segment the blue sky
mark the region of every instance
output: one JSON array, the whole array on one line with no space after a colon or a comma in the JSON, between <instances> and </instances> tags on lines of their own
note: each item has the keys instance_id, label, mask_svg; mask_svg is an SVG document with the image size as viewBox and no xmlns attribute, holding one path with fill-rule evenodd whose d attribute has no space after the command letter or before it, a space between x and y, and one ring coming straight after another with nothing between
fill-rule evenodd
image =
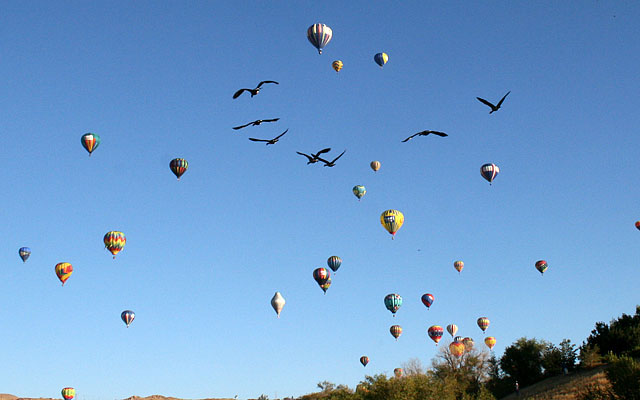
<instances>
[{"instance_id":1,"label":"blue sky","mask_svg":"<svg viewBox=\"0 0 640 400\"><path fill-rule=\"evenodd\" d=\"M492 321L486 334L497 337L496 356L520 336L581 344L597 321L608 321L638 305L638 208L637 170L640 39L637 28L640 6L633 2L587 1L576 4L553 2L339 2L33 2L5 2L0 17L0 153L6 166L2 183L0 262L5 268L0 314L5 327L0 334L6 369L0 380L1 391L27 397L56 397L64 385L76 387L79 399L107 399L156 394L188 398L282 396L311 393L322 380L354 386L368 374L387 373L413 357L428 365L437 350L425 332L430 325L456 323L462 335L484 340L475 320L484 315ZM311 273L333 254L344 260L326 295L316 286ZM306 40L306 27L319 21L333 28L333 38L321 56ZM326 147L346 152L333 169L307 163L296 151L308 153ZM381 212L396 208L405 214L405 223L393 241L379 223ZM101 237L109 230L122 230L129 241L115 261L104 248ZM231 98L236 89L253 86L262 80L278 80L255 97ZM100 134L103 142L90 158L79 143L85 132ZM72 262L75 271L62 289L53 271L56 262ZM176 156L188 159L190 168L178 182L167 166ZM387 293L399 293L405 301L394 319L383 305ZM502 170L492 186L480 177L480 165L495 162ZM511 90L501 110L491 115L475 96L495 101ZM278 320L268 301L279 290L288 302ZM450 137L420 137L403 144L401 139L425 129L446 131ZM280 122L235 131L230 128L253 120L278 117ZM290 131L274 147L248 141L247 137L272 138L286 129ZM128 330L119 318L123 309L134 309L137 317ZM32 248L32 257L23 265L16 252L22 245ZM372 60L377 52L387 52L390 61L381 69ZM405 328L397 343L387 329L396 322ZM428 292L436 297L429 311L420 303L420 296ZM350 188L363 184L368 192L359 203ZM550 263L543 277L533 267L540 258ZM458 258L466 263L460 276L451 266ZM330 63L339 58L345 66L337 75ZM383 164L376 174L368 166L373 159ZM365 369L358 362L361 354L372 359Z\"/></svg>"}]
</instances>

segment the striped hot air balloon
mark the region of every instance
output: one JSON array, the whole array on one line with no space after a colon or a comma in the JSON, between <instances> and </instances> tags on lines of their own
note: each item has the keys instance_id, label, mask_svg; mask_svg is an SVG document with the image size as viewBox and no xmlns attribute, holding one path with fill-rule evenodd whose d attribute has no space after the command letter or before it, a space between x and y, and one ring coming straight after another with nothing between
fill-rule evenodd
<instances>
[{"instance_id":1,"label":"striped hot air balloon","mask_svg":"<svg viewBox=\"0 0 640 400\"><path fill-rule=\"evenodd\" d=\"M64 287L65 283L71 275L73 271L73 268L71 264L67 262L61 262L63 263L58 263L55 267L55 272Z\"/></svg>"},{"instance_id":2,"label":"striped hot air balloon","mask_svg":"<svg viewBox=\"0 0 640 400\"><path fill-rule=\"evenodd\" d=\"M333 61L332 66L335 71L338 72L343 68L343 62L339 60L335 60L337 61Z\"/></svg>"},{"instance_id":3,"label":"striped hot air balloon","mask_svg":"<svg viewBox=\"0 0 640 400\"><path fill-rule=\"evenodd\" d=\"M434 300L434 296L432 294L426 293L427 294L423 294L421 298L422 303L429 309L429 308L432 304Z\"/></svg>"},{"instance_id":4,"label":"striped hot air balloon","mask_svg":"<svg viewBox=\"0 0 640 400\"><path fill-rule=\"evenodd\" d=\"M436 343L436 346L443 336L444 330L441 326L437 325L434 325L428 328L428 334L431 339Z\"/></svg>"},{"instance_id":5,"label":"striped hot air balloon","mask_svg":"<svg viewBox=\"0 0 640 400\"><path fill-rule=\"evenodd\" d=\"M374 55L374 60L381 68L387 63L388 59L389 58L387 54L383 52L382 52Z\"/></svg>"},{"instance_id":6,"label":"striped hot air balloon","mask_svg":"<svg viewBox=\"0 0 640 400\"><path fill-rule=\"evenodd\" d=\"M389 295L385 296L384 301L385 306L388 310L392 312L392 313L395 318L395 314L402 305L402 298L400 295L396 294L387 294Z\"/></svg>"},{"instance_id":7,"label":"striped hot air balloon","mask_svg":"<svg viewBox=\"0 0 640 400\"><path fill-rule=\"evenodd\" d=\"M399 325L393 325L390 327L390 331L391 335L396 339L397 342L398 337L402 334L403 330L401 326Z\"/></svg>"},{"instance_id":8,"label":"striped hot air balloon","mask_svg":"<svg viewBox=\"0 0 640 400\"><path fill-rule=\"evenodd\" d=\"M386 230L391 234L393 239L396 233L402 226L404 222L404 215L400 211L391 209L383 212L380 217L381 223Z\"/></svg>"},{"instance_id":9,"label":"striped hot air balloon","mask_svg":"<svg viewBox=\"0 0 640 400\"><path fill-rule=\"evenodd\" d=\"M496 165L492 163L488 163L481 166L481 174L483 178L484 178L491 184L500 171L499 167Z\"/></svg>"},{"instance_id":10,"label":"striped hot air balloon","mask_svg":"<svg viewBox=\"0 0 640 400\"><path fill-rule=\"evenodd\" d=\"M123 249L126 243L126 238L123 232L117 231L111 231L106 233L103 239L106 249L110 251L114 259L119 252Z\"/></svg>"},{"instance_id":11,"label":"striped hot air balloon","mask_svg":"<svg viewBox=\"0 0 640 400\"><path fill-rule=\"evenodd\" d=\"M127 328L128 328L131 323L132 323L135 317L135 313L133 311L129 310L124 310L121 314L121 318L124 323L125 323Z\"/></svg>"},{"instance_id":12,"label":"striped hot air balloon","mask_svg":"<svg viewBox=\"0 0 640 400\"><path fill-rule=\"evenodd\" d=\"M171 170L177 178L179 180L182 175L186 172L188 168L188 161L182 158L176 158L170 161L170 168Z\"/></svg>"},{"instance_id":13,"label":"striped hot air balloon","mask_svg":"<svg viewBox=\"0 0 640 400\"><path fill-rule=\"evenodd\" d=\"M342 263L342 259L340 257L336 256L332 256L328 258L327 263L331 270L335 273L340 267Z\"/></svg>"},{"instance_id":14,"label":"striped hot air balloon","mask_svg":"<svg viewBox=\"0 0 640 400\"><path fill-rule=\"evenodd\" d=\"M489 327L490 323L489 319L485 317L481 317L477 319L477 324L484 333L488 327Z\"/></svg>"},{"instance_id":15,"label":"striped hot air balloon","mask_svg":"<svg viewBox=\"0 0 640 400\"><path fill-rule=\"evenodd\" d=\"M100 136L97 135L92 133L85 133L81 138L81 143L84 148L88 151L90 157L93 151L98 147L101 141Z\"/></svg>"},{"instance_id":16,"label":"striped hot air balloon","mask_svg":"<svg viewBox=\"0 0 640 400\"><path fill-rule=\"evenodd\" d=\"M366 366L369 362L369 357L365 356L361 356L363 357L360 357L360 362L365 368Z\"/></svg>"},{"instance_id":17,"label":"striped hot air balloon","mask_svg":"<svg viewBox=\"0 0 640 400\"><path fill-rule=\"evenodd\" d=\"M485 344L491 351L497 342L495 337L491 336L487 337L486 337L484 341Z\"/></svg>"},{"instance_id":18,"label":"striped hot air balloon","mask_svg":"<svg viewBox=\"0 0 640 400\"><path fill-rule=\"evenodd\" d=\"M66 387L62 389L61 393L64 400L71 400L75 397L76 393L75 389L70 387Z\"/></svg>"},{"instance_id":19,"label":"striped hot air balloon","mask_svg":"<svg viewBox=\"0 0 640 400\"><path fill-rule=\"evenodd\" d=\"M330 287L332 283L332 277L331 279L330 275L325 283L320 285L320 287L323 291L325 295L327 291Z\"/></svg>"},{"instance_id":20,"label":"striped hot air balloon","mask_svg":"<svg viewBox=\"0 0 640 400\"><path fill-rule=\"evenodd\" d=\"M319 54L321 54L324 47L331 41L332 37L332 29L326 25L321 23L317 23L310 26L307 30L307 37L309 41L313 46L317 48Z\"/></svg>"},{"instance_id":21,"label":"striped hot air balloon","mask_svg":"<svg viewBox=\"0 0 640 400\"><path fill-rule=\"evenodd\" d=\"M457 325L453 324L449 324L446 328L447 332L452 336L452 338L454 337L458 330L458 329Z\"/></svg>"}]
</instances>

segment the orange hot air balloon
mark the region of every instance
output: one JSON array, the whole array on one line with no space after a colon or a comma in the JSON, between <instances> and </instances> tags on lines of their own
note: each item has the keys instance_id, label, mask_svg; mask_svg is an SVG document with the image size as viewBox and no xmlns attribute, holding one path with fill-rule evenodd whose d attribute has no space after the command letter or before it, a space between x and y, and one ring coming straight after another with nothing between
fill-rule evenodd
<instances>
[{"instance_id":1,"label":"orange hot air balloon","mask_svg":"<svg viewBox=\"0 0 640 400\"><path fill-rule=\"evenodd\" d=\"M390 327L390 331L391 335L396 339L397 342L398 337L402 334L403 330L401 326L399 325L394 325Z\"/></svg>"},{"instance_id":2,"label":"orange hot air balloon","mask_svg":"<svg viewBox=\"0 0 640 400\"><path fill-rule=\"evenodd\" d=\"M76 393L75 389L70 387L67 387L62 389L61 393L64 400L71 400L75 397Z\"/></svg>"},{"instance_id":3,"label":"orange hot air balloon","mask_svg":"<svg viewBox=\"0 0 640 400\"><path fill-rule=\"evenodd\" d=\"M489 327L490 323L489 319L485 317L481 317L477 319L477 324L484 333L488 327Z\"/></svg>"},{"instance_id":4,"label":"orange hot air balloon","mask_svg":"<svg viewBox=\"0 0 640 400\"><path fill-rule=\"evenodd\" d=\"M403 376L403 369L401 368L395 368L394 370L394 374L396 378L399 378Z\"/></svg>"},{"instance_id":5,"label":"orange hot air balloon","mask_svg":"<svg viewBox=\"0 0 640 400\"><path fill-rule=\"evenodd\" d=\"M449 345L449 349L452 355L459 357L463 355L465 351L465 346L463 343L459 342L453 342Z\"/></svg>"},{"instance_id":6,"label":"orange hot air balloon","mask_svg":"<svg viewBox=\"0 0 640 400\"><path fill-rule=\"evenodd\" d=\"M460 273L464 267L464 262L462 261L455 261L454 264L453 263L455 269Z\"/></svg>"},{"instance_id":7,"label":"orange hot air balloon","mask_svg":"<svg viewBox=\"0 0 640 400\"><path fill-rule=\"evenodd\" d=\"M382 164L378 161L372 161L370 164L371 169L375 172L376 172L380 169L381 165Z\"/></svg>"},{"instance_id":8,"label":"orange hot air balloon","mask_svg":"<svg viewBox=\"0 0 640 400\"><path fill-rule=\"evenodd\" d=\"M119 252L123 249L126 243L126 238L123 232L117 231L111 231L106 233L103 239L104 244L106 249L110 251L114 259Z\"/></svg>"},{"instance_id":9,"label":"orange hot air balloon","mask_svg":"<svg viewBox=\"0 0 640 400\"><path fill-rule=\"evenodd\" d=\"M55 272L64 287L65 283L71 275L73 271L73 268L71 264L67 262L61 262L63 263L58 263L55 267Z\"/></svg>"},{"instance_id":10,"label":"orange hot air balloon","mask_svg":"<svg viewBox=\"0 0 640 400\"><path fill-rule=\"evenodd\" d=\"M495 345L497 341L496 341L495 337L490 336L485 338L484 342L488 348L489 347L491 351Z\"/></svg>"}]
</instances>

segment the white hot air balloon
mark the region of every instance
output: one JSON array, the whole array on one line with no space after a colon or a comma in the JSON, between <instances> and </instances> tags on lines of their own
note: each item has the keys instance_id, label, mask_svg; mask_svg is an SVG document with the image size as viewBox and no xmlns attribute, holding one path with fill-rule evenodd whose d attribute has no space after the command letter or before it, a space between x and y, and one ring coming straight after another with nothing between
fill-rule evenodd
<instances>
[{"instance_id":1,"label":"white hot air balloon","mask_svg":"<svg viewBox=\"0 0 640 400\"><path fill-rule=\"evenodd\" d=\"M453 337L455 336L458 330L458 329L457 325L453 324L451 324L446 327L448 333Z\"/></svg>"},{"instance_id":2,"label":"white hot air balloon","mask_svg":"<svg viewBox=\"0 0 640 400\"><path fill-rule=\"evenodd\" d=\"M277 314L278 318L279 318L281 312L286 302L284 298L280 293L281 292L276 292L271 300L271 304L273 308Z\"/></svg>"}]
</instances>

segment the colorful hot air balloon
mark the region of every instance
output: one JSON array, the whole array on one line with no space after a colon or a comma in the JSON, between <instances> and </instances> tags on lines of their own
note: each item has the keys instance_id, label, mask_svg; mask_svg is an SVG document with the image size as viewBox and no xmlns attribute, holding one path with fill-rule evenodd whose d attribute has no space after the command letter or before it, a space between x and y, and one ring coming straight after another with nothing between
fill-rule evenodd
<instances>
[{"instance_id":1,"label":"colorful hot air balloon","mask_svg":"<svg viewBox=\"0 0 640 400\"><path fill-rule=\"evenodd\" d=\"M177 158L170 161L170 168L173 173L174 173L178 180L180 180L180 177L186 172L188 168L188 161L182 158Z\"/></svg>"},{"instance_id":2,"label":"colorful hot air balloon","mask_svg":"<svg viewBox=\"0 0 640 400\"><path fill-rule=\"evenodd\" d=\"M75 397L76 393L74 388L68 387L62 389L61 393L64 400L71 400Z\"/></svg>"},{"instance_id":3,"label":"colorful hot air balloon","mask_svg":"<svg viewBox=\"0 0 640 400\"><path fill-rule=\"evenodd\" d=\"M401 368L395 368L394 370L394 374L396 378L401 378L403 375L403 369Z\"/></svg>"},{"instance_id":4,"label":"colorful hot air balloon","mask_svg":"<svg viewBox=\"0 0 640 400\"><path fill-rule=\"evenodd\" d=\"M330 287L332 282L332 278L330 276L325 283L321 285L320 286L324 293L325 295L326 293L326 292L329 288Z\"/></svg>"},{"instance_id":5,"label":"colorful hot air balloon","mask_svg":"<svg viewBox=\"0 0 640 400\"><path fill-rule=\"evenodd\" d=\"M455 269L460 273L464 267L464 262L462 261L455 261L454 264L453 263Z\"/></svg>"},{"instance_id":6,"label":"colorful hot air balloon","mask_svg":"<svg viewBox=\"0 0 640 400\"><path fill-rule=\"evenodd\" d=\"M384 299L384 303L387 309L392 312L392 313L395 318L395 314L402 305L402 298L400 295L396 294L388 294Z\"/></svg>"},{"instance_id":7,"label":"colorful hot air balloon","mask_svg":"<svg viewBox=\"0 0 640 400\"><path fill-rule=\"evenodd\" d=\"M375 172L376 172L380 169L381 165L382 164L378 161L372 161L370 164L371 169Z\"/></svg>"},{"instance_id":8,"label":"colorful hot air balloon","mask_svg":"<svg viewBox=\"0 0 640 400\"><path fill-rule=\"evenodd\" d=\"M281 312L286 302L284 298L280 293L277 290L271 300L271 304L273 308L277 314L278 319L279 317Z\"/></svg>"},{"instance_id":9,"label":"colorful hot air balloon","mask_svg":"<svg viewBox=\"0 0 640 400\"><path fill-rule=\"evenodd\" d=\"M432 304L434 300L434 296L432 294L426 293L428 294L423 294L421 298L422 303L429 309L429 308Z\"/></svg>"},{"instance_id":10,"label":"colorful hot air balloon","mask_svg":"<svg viewBox=\"0 0 640 400\"><path fill-rule=\"evenodd\" d=\"M397 342L398 337L402 334L403 330L401 326L399 325L393 325L390 327L390 331L391 335L396 339Z\"/></svg>"},{"instance_id":11,"label":"colorful hot air balloon","mask_svg":"<svg viewBox=\"0 0 640 400\"><path fill-rule=\"evenodd\" d=\"M481 174L483 178L484 178L491 184L500 171L498 166L492 163L488 163L481 166Z\"/></svg>"},{"instance_id":12,"label":"colorful hot air balloon","mask_svg":"<svg viewBox=\"0 0 640 400\"><path fill-rule=\"evenodd\" d=\"M458 330L458 329L457 325L453 324L449 324L446 328L447 332L452 336L452 338L454 337Z\"/></svg>"},{"instance_id":13,"label":"colorful hot air balloon","mask_svg":"<svg viewBox=\"0 0 640 400\"><path fill-rule=\"evenodd\" d=\"M112 253L114 260L116 255L123 249L126 243L126 238L123 232L117 231L111 231L106 233L103 239L106 249Z\"/></svg>"},{"instance_id":14,"label":"colorful hot air balloon","mask_svg":"<svg viewBox=\"0 0 640 400\"><path fill-rule=\"evenodd\" d=\"M548 267L548 263L544 260L540 260L535 263L535 267L542 275L546 271Z\"/></svg>"},{"instance_id":15,"label":"colorful hot air balloon","mask_svg":"<svg viewBox=\"0 0 640 400\"><path fill-rule=\"evenodd\" d=\"M98 147L101 141L100 136L97 135L92 133L85 133L81 138L81 142L83 147L88 151L90 157L93 151Z\"/></svg>"},{"instance_id":16,"label":"colorful hot air balloon","mask_svg":"<svg viewBox=\"0 0 640 400\"><path fill-rule=\"evenodd\" d=\"M362 185L355 185L352 190L354 194L359 200L366 194L366 190L364 186Z\"/></svg>"},{"instance_id":17,"label":"colorful hot air balloon","mask_svg":"<svg viewBox=\"0 0 640 400\"><path fill-rule=\"evenodd\" d=\"M473 347L474 346L474 342L472 338L468 337L465 337L462 341L463 345L464 344L466 351L470 351Z\"/></svg>"},{"instance_id":18,"label":"colorful hot air balloon","mask_svg":"<svg viewBox=\"0 0 640 400\"><path fill-rule=\"evenodd\" d=\"M484 333L488 327L489 327L490 323L489 319L485 317L481 317L477 319L477 324Z\"/></svg>"},{"instance_id":19,"label":"colorful hot air balloon","mask_svg":"<svg viewBox=\"0 0 640 400\"><path fill-rule=\"evenodd\" d=\"M396 233L402 226L404 222L404 215L400 211L391 209L383 212L380 217L381 223L386 230L391 234L393 239Z\"/></svg>"},{"instance_id":20,"label":"colorful hot air balloon","mask_svg":"<svg viewBox=\"0 0 640 400\"><path fill-rule=\"evenodd\" d=\"M635 226L639 231L640 229L640 220L635 222Z\"/></svg>"},{"instance_id":21,"label":"colorful hot air balloon","mask_svg":"<svg viewBox=\"0 0 640 400\"><path fill-rule=\"evenodd\" d=\"M491 336L487 337L486 337L484 341L485 344L491 351L495 345L497 341L496 341L495 337Z\"/></svg>"},{"instance_id":22,"label":"colorful hot air balloon","mask_svg":"<svg viewBox=\"0 0 640 400\"><path fill-rule=\"evenodd\" d=\"M334 273L339 269L342 263L342 259L340 257L336 256L332 256L328 258L327 263L328 265Z\"/></svg>"},{"instance_id":23,"label":"colorful hot air balloon","mask_svg":"<svg viewBox=\"0 0 640 400\"><path fill-rule=\"evenodd\" d=\"M453 342L449 344L449 349L452 355L456 356L454 357L459 357L463 355L465 351L465 346L463 343L459 342Z\"/></svg>"},{"instance_id":24,"label":"colorful hot air balloon","mask_svg":"<svg viewBox=\"0 0 640 400\"><path fill-rule=\"evenodd\" d=\"M63 263L58 263L55 267L55 272L64 287L65 283L71 275L73 271L73 268L71 264L66 262L61 262Z\"/></svg>"},{"instance_id":25,"label":"colorful hot air balloon","mask_svg":"<svg viewBox=\"0 0 640 400\"><path fill-rule=\"evenodd\" d=\"M455 336L453 339L454 342L462 342L464 339L464 337L460 336Z\"/></svg>"},{"instance_id":26,"label":"colorful hot air balloon","mask_svg":"<svg viewBox=\"0 0 640 400\"><path fill-rule=\"evenodd\" d=\"M19 255L23 262L26 262L29 257L31 253L31 252L30 248L26 247L21 247L19 250Z\"/></svg>"},{"instance_id":27,"label":"colorful hot air balloon","mask_svg":"<svg viewBox=\"0 0 640 400\"><path fill-rule=\"evenodd\" d=\"M313 271L313 277L314 279L323 290L326 294L326 290L329 288L330 284L330 271L325 268L318 268ZM328 283L329 285L326 284Z\"/></svg>"},{"instance_id":28,"label":"colorful hot air balloon","mask_svg":"<svg viewBox=\"0 0 640 400\"><path fill-rule=\"evenodd\" d=\"M332 66L335 71L338 72L343 68L343 62L339 60L335 60L337 61L333 61Z\"/></svg>"},{"instance_id":29,"label":"colorful hot air balloon","mask_svg":"<svg viewBox=\"0 0 640 400\"><path fill-rule=\"evenodd\" d=\"M318 49L318 53L321 54L324 47L329 43L332 38L332 29L326 25L321 23L317 23L310 26L307 31L307 37L309 41L312 45Z\"/></svg>"},{"instance_id":30,"label":"colorful hot air balloon","mask_svg":"<svg viewBox=\"0 0 640 400\"><path fill-rule=\"evenodd\" d=\"M361 356L363 357L360 357L360 361L363 366L366 367L366 366L369 362L369 357L365 356Z\"/></svg>"},{"instance_id":31,"label":"colorful hot air balloon","mask_svg":"<svg viewBox=\"0 0 640 400\"><path fill-rule=\"evenodd\" d=\"M131 323L132 323L135 317L135 313L133 311L129 310L124 310L121 314L121 318L124 323L125 323L127 328L128 328Z\"/></svg>"},{"instance_id":32,"label":"colorful hot air balloon","mask_svg":"<svg viewBox=\"0 0 640 400\"><path fill-rule=\"evenodd\" d=\"M429 328L428 329L428 334L431 339L436 343L436 347L442 337L444 332L443 328L438 325L434 325Z\"/></svg>"},{"instance_id":33,"label":"colorful hot air balloon","mask_svg":"<svg viewBox=\"0 0 640 400\"><path fill-rule=\"evenodd\" d=\"M374 60L381 68L387 63L388 59L388 55L385 53L378 53L374 56Z\"/></svg>"}]
</instances>

